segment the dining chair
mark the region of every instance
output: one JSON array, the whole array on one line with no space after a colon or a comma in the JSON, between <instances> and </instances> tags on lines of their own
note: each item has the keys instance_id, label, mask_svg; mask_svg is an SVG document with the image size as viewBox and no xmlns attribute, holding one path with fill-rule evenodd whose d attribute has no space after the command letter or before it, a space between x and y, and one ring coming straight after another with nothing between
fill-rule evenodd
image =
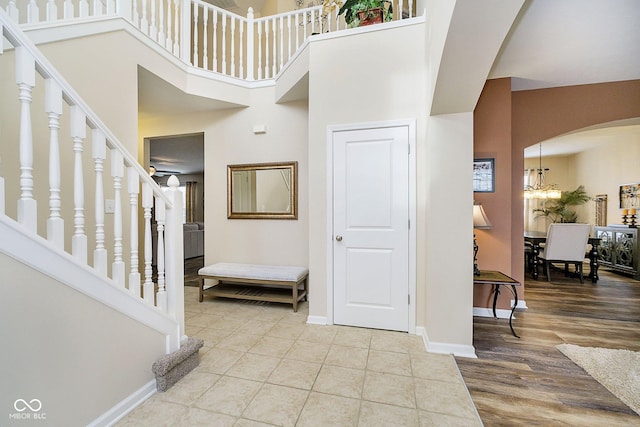
<instances>
[{"instance_id":1,"label":"dining chair","mask_svg":"<svg viewBox=\"0 0 640 427\"><path fill-rule=\"evenodd\" d=\"M549 228L544 248L541 248L539 258L545 269L548 282L550 279L550 272L552 264L557 263L563 263L565 267L565 273L568 273L568 268L569 264L574 264L580 279L580 283L584 283L583 270L583 264L587 244L591 228L590 224L558 223L552 223Z\"/></svg>"}]
</instances>

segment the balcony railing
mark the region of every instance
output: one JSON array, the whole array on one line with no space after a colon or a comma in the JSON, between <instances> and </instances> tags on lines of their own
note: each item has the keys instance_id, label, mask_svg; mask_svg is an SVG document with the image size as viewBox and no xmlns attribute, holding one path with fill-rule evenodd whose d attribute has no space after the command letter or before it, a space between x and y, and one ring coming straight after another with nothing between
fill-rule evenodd
<instances>
[{"instance_id":1,"label":"balcony railing","mask_svg":"<svg viewBox=\"0 0 640 427\"><path fill-rule=\"evenodd\" d=\"M125 19L165 50L179 58L184 62L197 68L230 77L249 81L273 79L295 55L302 45L313 35L344 30L348 28L342 15L337 15L337 8L324 14L322 6L310 7L276 15L256 18L250 7L245 18L200 0L0 0L0 4L14 20L25 28L53 26L65 23L82 22L120 17ZM415 17L412 0L393 0L393 21Z\"/></svg>"}]
</instances>

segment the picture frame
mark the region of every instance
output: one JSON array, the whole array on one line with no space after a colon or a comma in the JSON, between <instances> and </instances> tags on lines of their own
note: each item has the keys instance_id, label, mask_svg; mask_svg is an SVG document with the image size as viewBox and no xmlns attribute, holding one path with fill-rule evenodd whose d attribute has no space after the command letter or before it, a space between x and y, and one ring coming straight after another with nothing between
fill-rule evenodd
<instances>
[{"instance_id":1,"label":"picture frame","mask_svg":"<svg viewBox=\"0 0 640 427\"><path fill-rule=\"evenodd\" d=\"M480 158L474 159L473 170L473 192L495 192L495 158Z\"/></svg>"},{"instance_id":2,"label":"picture frame","mask_svg":"<svg viewBox=\"0 0 640 427\"><path fill-rule=\"evenodd\" d=\"M633 183L631 184L624 184L619 187L619 208L627 208L636 207L640 206L640 183Z\"/></svg>"}]
</instances>

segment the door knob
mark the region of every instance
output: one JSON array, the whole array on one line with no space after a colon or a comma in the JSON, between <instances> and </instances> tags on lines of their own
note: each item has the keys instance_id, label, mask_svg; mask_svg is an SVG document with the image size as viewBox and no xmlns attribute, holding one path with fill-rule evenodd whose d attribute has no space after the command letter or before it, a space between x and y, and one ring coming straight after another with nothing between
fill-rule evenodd
<instances>
[{"instance_id":1,"label":"door knob","mask_svg":"<svg viewBox=\"0 0 640 427\"><path fill-rule=\"evenodd\" d=\"M336 241L341 242L343 238L341 235L339 235L335 237Z\"/></svg>"}]
</instances>

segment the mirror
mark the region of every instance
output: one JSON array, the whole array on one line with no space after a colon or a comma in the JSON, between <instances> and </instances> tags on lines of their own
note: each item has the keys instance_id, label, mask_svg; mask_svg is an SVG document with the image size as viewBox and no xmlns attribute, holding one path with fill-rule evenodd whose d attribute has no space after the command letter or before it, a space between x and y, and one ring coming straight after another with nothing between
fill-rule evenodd
<instances>
[{"instance_id":1,"label":"mirror","mask_svg":"<svg viewBox=\"0 0 640 427\"><path fill-rule=\"evenodd\" d=\"M273 163L228 165L227 175L228 191L228 219L297 219L297 162L284 162L282 163Z\"/></svg>"}]
</instances>

